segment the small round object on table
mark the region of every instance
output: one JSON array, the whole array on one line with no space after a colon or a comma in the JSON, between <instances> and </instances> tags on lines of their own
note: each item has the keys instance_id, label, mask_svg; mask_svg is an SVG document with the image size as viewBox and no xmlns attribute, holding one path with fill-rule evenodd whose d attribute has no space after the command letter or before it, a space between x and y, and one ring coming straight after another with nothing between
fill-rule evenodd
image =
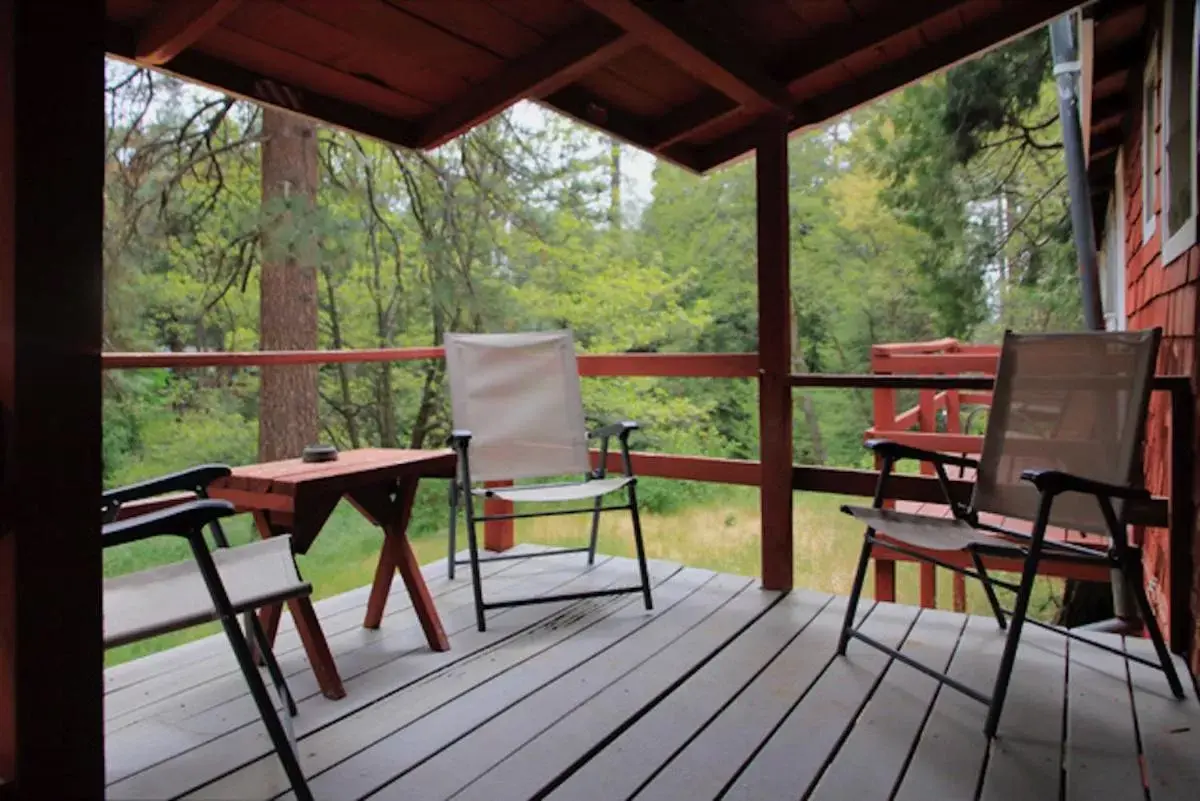
<instances>
[{"instance_id":1,"label":"small round object on table","mask_svg":"<svg viewBox=\"0 0 1200 801\"><path fill-rule=\"evenodd\" d=\"M309 445L304 448L302 454L302 461L308 463L336 461L338 457L338 452L335 446L329 445Z\"/></svg>"}]
</instances>

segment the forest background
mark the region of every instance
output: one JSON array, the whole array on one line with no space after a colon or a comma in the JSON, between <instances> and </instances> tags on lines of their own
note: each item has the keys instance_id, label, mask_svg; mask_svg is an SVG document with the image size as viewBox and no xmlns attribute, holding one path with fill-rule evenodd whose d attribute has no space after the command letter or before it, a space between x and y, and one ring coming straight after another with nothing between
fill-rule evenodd
<instances>
[{"instance_id":1,"label":"forest background","mask_svg":"<svg viewBox=\"0 0 1200 801\"><path fill-rule=\"evenodd\" d=\"M629 192L631 150L580 125L525 103L431 153L408 152L332 129L317 128L308 204L268 190L263 174L264 131L281 115L145 70L110 61L106 85L105 348L109 351L235 351L269 347L259 307L274 249L302 250L316 296L315 346L332 349L439 345L445 331L513 331L571 327L581 352L744 352L756 350L754 173L752 163L735 164L701 179L664 163L653 163L648 193ZM1004 329L1061 330L1081 327L1081 315L1048 38L1042 30L790 140L794 369L808 372L867 373L871 344L950 337L992 343ZM256 368L110 371L105 374L104 476L114 487L202 462L249 463L261 458L260 413L285 395L268 400ZM597 420L638 419L638 450L744 458L758 457L757 392L749 380L584 379L586 413ZM450 427L443 362L423 361L321 366L313 394L319 438L340 447L439 447ZM757 573L757 513L753 491L647 478L643 491L651 555L734 572ZM869 391L796 392L795 449L800 463L868 467L861 434L872 423ZM859 533L828 497L797 494L798 585L846 590ZM369 582L379 535L348 510L339 510L301 567L320 597ZM445 486L426 481L411 526L422 558L441 556L447 520ZM149 543L106 553L109 575L184 556L174 543ZM555 542L581 533L559 522L518 528L518 540ZM602 550L622 554L629 547L616 523L604 530ZM113 652L112 662L179 641L179 635ZM252 536L245 520L234 526L236 540ZM901 573L901 601L916 596Z\"/></svg>"}]
</instances>

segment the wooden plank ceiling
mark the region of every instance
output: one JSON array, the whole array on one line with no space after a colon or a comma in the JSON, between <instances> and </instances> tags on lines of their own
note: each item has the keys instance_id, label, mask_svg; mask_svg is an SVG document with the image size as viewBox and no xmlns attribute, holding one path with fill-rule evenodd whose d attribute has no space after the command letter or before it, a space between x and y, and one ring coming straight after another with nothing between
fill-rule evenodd
<instances>
[{"instance_id":1,"label":"wooden plank ceiling","mask_svg":"<svg viewBox=\"0 0 1200 801\"><path fill-rule=\"evenodd\" d=\"M284 108L408 148L437 147L522 99L534 100L693 171L704 172L748 153L755 143L754 122L766 115L786 115L792 130L806 129L1031 29L1081 2L1068 0L740 0L404 0L109 0L106 46L113 56L161 69L220 90Z\"/></svg>"}]
</instances>

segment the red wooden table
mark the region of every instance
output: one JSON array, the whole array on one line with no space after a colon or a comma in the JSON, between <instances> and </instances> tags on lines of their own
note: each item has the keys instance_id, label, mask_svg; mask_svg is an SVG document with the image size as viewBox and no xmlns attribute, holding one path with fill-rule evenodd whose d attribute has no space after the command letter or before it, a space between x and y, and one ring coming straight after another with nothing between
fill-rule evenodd
<instances>
[{"instance_id":1,"label":"red wooden table","mask_svg":"<svg viewBox=\"0 0 1200 801\"><path fill-rule=\"evenodd\" d=\"M345 498L384 532L382 547L363 626L378 629L395 571L401 574L430 647L441 652L450 646L406 534L418 482L421 477L452 478L456 456L449 450L358 449L341 453L333 462L307 463L294 459L238 467L209 488L209 496L230 501L240 511L253 513L257 530L262 537L291 534L295 553L306 554L341 498ZM287 601L298 632L323 694L332 699L344 697L345 691L309 597ZM274 641L282 606L267 607L260 614L269 638Z\"/></svg>"}]
</instances>

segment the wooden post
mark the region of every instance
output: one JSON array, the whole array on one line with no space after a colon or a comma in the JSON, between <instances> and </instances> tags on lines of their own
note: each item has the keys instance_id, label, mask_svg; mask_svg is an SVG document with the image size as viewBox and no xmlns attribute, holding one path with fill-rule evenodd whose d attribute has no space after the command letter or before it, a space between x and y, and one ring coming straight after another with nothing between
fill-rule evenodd
<instances>
[{"instance_id":1,"label":"wooden post","mask_svg":"<svg viewBox=\"0 0 1200 801\"><path fill-rule=\"evenodd\" d=\"M101 349L105 2L82 0L69 8L36 0L0 0L0 449L0 708L0 775L15 783L20 798L101 799L104 791L103 711L102 567L99 517L95 506L101 490Z\"/></svg>"},{"instance_id":2,"label":"wooden post","mask_svg":"<svg viewBox=\"0 0 1200 801\"><path fill-rule=\"evenodd\" d=\"M765 589L788 591L793 587L792 488L793 434L792 425L790 302L789 188L786 119L770 116L761 124L757 146L756 173L757 206L759 399L761 478L760 496L762 529L761 548L762 585Z\"/></svg>"},{"instance_id":3,"label":"wooden post","mask_svg":"<svg viewBox=\"0 0 1200 801\"><path fill-rule=\"evenodd\" d=\"M882 433L896 428L896 390L888 388L878 388L873 390L873 426L876 431ZM896 565L893 559L874 559L874 592L876 601L891 602L896 601ZM876 455L875 460L876 471L882 469L882 460ZM873 373L886 374L892 371L873 368ZM888 355L883 350L872 354L876 357ZM885 501L884 506L890 508L896 505L891 501ZM876 359L872 358L872 364L876 364Z\"/></svg>"},{"instance_id":4,"label":"wooden post","mask_svg":"<svg viewBox=\"0 0 1200 801\"><path fill-rule=\"evenodd\" d=\"M961 398L958 390L948 390L945 395L946 403L947 432L951 434L962 434L961 408ZM960 574L954 573L952 577L952 607L955 612L963 613L967 609L965 578Z\"/></svg>"},{"instance_id":5,"label":"wooden post","mask_svg":"<svg viewBox=\"0 0 1200 801\"><path fill-rule=\"evenodd\" d=\"M1191 659L1191 652L1194 648L1193 636L1196 626L1191 600L1197 588L1192 586L1195 579L1193 549L1194 545L1195 505L1193 494L1196 476L1194 463L1196 396L1190 386L1172 387L1170 395L1171 411L1171 448L1169 498L1170 503L1169 554L1169 602L1170 618L1167 625L1170 649Z\"/></svg>"},{"instance_id":6,"label":"wooden post","mask_svg":"<svg viewBox=\"0 0 1200 801\"><path fill-rule=\"evenodd\" d=\"M919 565L919 601L922 608L937 608L937 585L936 566L922 561ZM926 433L936 433L936 390L922 388L919 392L919 431ZM921 461L920 470L923 475L935 476L936 470L933 464Z\"/></svg>"},{"instance_id":7,"label":"wooden post","mask_svg":"<svg viewBox=\"0 0 1200 801\"><path fill-rule=\"evenodd\" d=\"M484 540L483 547L490 551L501 552L512 548L515 543L515 520L492 520L484 522ZM510 501L499 499L486 499L483 506L485 515L502 515L514 513L514 504ZM498 482L485 482L485 486L490 487L512 486L512 481L500 481Z\"/></svg>"}]
</instances>

